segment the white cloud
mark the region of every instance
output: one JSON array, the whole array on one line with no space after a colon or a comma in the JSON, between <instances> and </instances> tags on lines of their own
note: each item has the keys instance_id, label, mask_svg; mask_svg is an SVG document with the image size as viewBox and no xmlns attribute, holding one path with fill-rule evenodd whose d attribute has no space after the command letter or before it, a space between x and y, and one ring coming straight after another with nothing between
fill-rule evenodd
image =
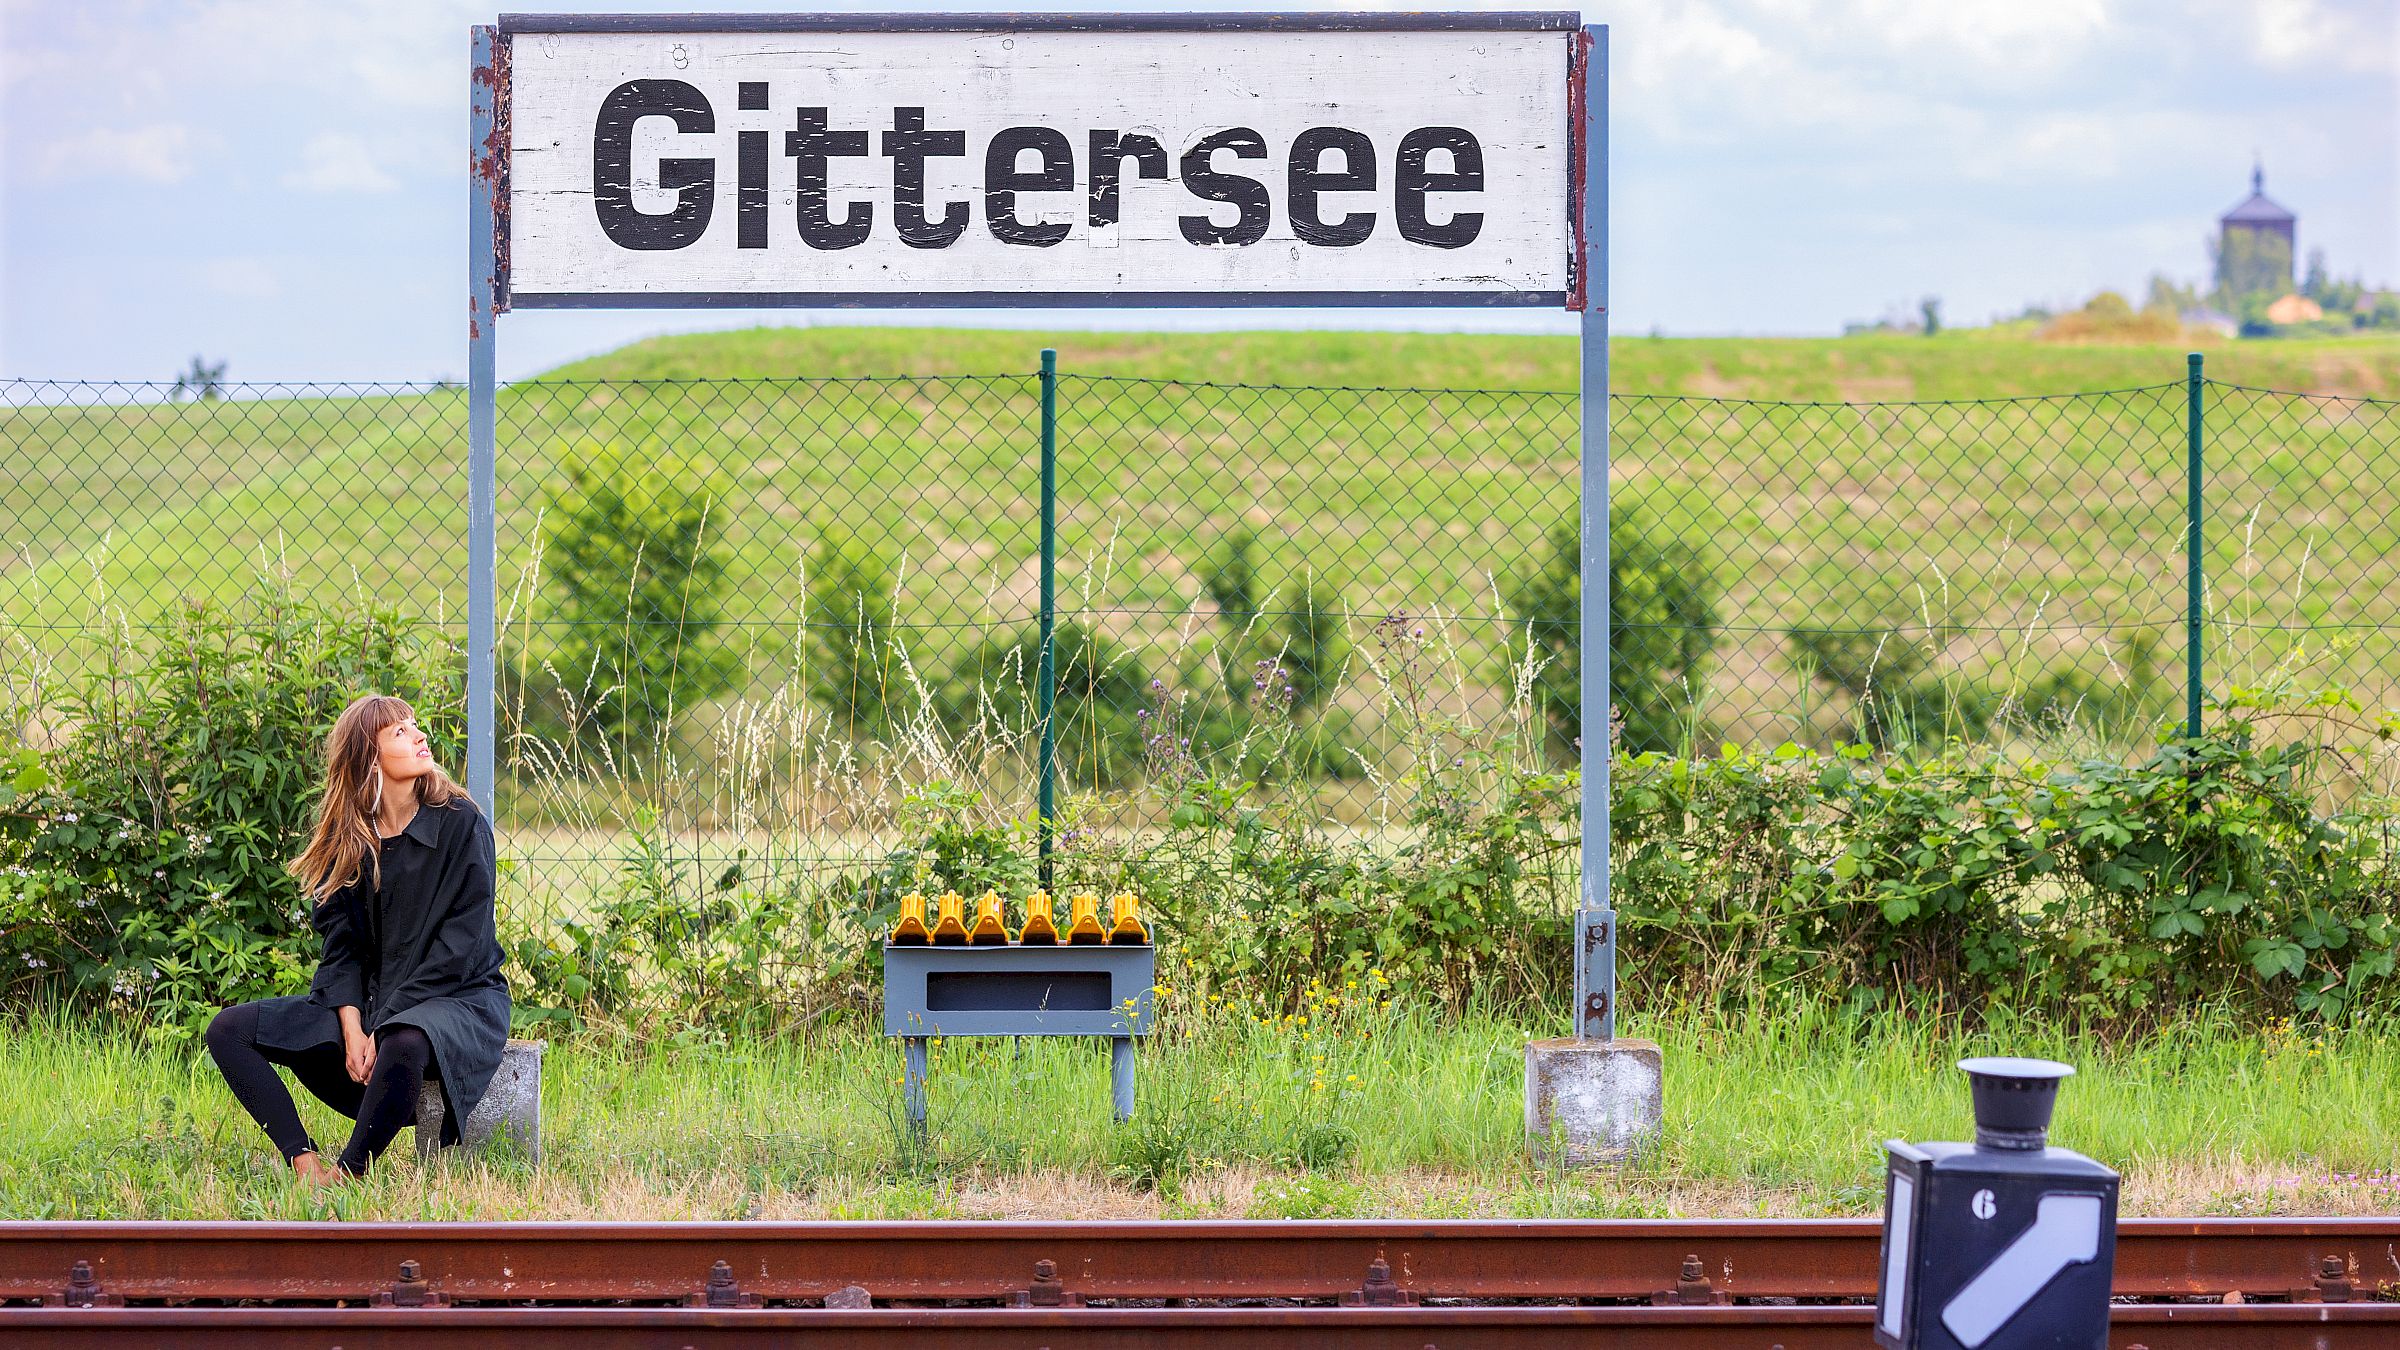
<instances>
[{"instance_id":1,"label":"white cloud","mask_svg":"<svg viewBox=\"0 0 2400 1350\"><path fill-rule=\"evenodd\" d=\"M2365 73L2392 73L2400 64L2400 9L2385 0L2373 0L2360 7L2329 6L2316 0L2252 0L2250 26L2257 53L2270 67L2282 70L2331 69Z\"/></svg>"},{"instance_id":2,"label":"white cloud","mask_svg":"<svg viewBox=\"0 0 2400 1350\"><path fill-rule=\"evenodd\" d=\"M285 185L312 192L329 193L353 192L374 194L395 191L400 184L374 162L368 146L357 137L341 132L319 131L301 148L299 164L282 176Z\"/></svg>"},{"instance_id":3,"label":"white cloud","mask_svg":"<svg viewBox=\"0 0 2400 1350\"><path fill-rule=\"evenodd\" d=\"M50 179L82 178L127 179L159 184L176 183L192 175L196 155L217 142L215 136L178 123L154 123L142 126L119 128L95 127L68 134L44 147L36 160L40 176Z\"/></svg>"}]
</instances>

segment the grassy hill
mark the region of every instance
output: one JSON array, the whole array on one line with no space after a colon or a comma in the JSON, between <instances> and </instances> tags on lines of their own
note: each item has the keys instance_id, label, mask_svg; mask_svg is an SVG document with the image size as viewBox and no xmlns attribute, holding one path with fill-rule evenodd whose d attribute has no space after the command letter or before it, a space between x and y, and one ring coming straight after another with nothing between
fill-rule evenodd
<instances>
[{"instance_id":1,"label":"grassy hill","mask_svg":"<svg viewBox=\"0 0 2400 1350\"><path fill-rule=\"evenodd\" d=\"M1703 542L1721 589L1713 713L1731 731L1777 736L1813 698L1792 672L1783 629L1800 622L1879 628L1930 621L1937 664L2006 687L2066 663L2104 679L2137 633L2180 647L2184 360L2180 349L2002 341L1968 332L1934 339L1621 339L1615 346L1615 492L1640 517ZM1574 345L1569 339L1358 333L1062 334L1062 593L1104 630L1154 651L1153 670L1190 662L1211 627L1197 576L1230 529L1257 531L1268 585L1305 573L1329 580L1364 630L1390 611L1459 615L1469 666L1483 670L1507 623L1497 593L1575 513ZM1038 335L977 330L809 328L655 338L511 387L501 396L500 566L514 633L539 646L538 508L560 449L604 439L714 457L736 488L721 521L735 631L767 685L795 663L803 560L826 533L871 540L902 565L902 613L932 658L1034 612ZM0 413L10 467L0 473L0 614L53 648L105 602L140 614L174 594L225 594L262 562L287 567L307 586L356 588L463 621L465 407L457 390ZM2214 393L2210 564L2224 609L2264 645L2282 622L2350 623L2366 639L2347 666L2363 679L2391 667L2387 624L2400 601L2400 415L2380 404L2282 402L2227 389ZM2400 397L2400 341L2228 343L2209 350L2210 374L2239 385ZM2007 398L2130 390L2033 402L1893 402Z\"/></svg>"},{"instance_id":2,"label":"grassy hill","mask_svg":"<svg viewBox=\"0 0 2400 1350\"><path fill-rule=\"evenodd\" d=\"M900 328L766 328L651 339L560 368L551 377L578 379L665 379L987 374L1032 371L1044 344L1058 348L1062 371L1091 375L1239 383L1571 391L1577 386L1576 345L1573 338L1359 332L1155 333L1034 333ZM1956 330L1931 340L1901 336L1812 339L1618 337L1612 344L1613 384L1618 393L1784 401L1871 401L1992 398L2059 394L2176 382L2185 376L2185 347L2065 344L1983 337L1974 330ZM2254 387L2400 399L2400 338L2219 343L2204 349L2211 377Z\"/></svg>"}]
</instances>

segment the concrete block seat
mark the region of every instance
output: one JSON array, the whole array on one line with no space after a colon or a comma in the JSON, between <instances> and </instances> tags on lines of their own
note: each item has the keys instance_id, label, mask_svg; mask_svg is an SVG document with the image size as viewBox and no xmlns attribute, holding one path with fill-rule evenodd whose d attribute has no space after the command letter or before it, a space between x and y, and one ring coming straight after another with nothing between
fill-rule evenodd
<instances>
[{"instance_id":1,"label":"concrete block seat","mask_svg":"<svg viewBox=\"0 0 2400 1350\"><path fill-rule=\"evenodd\" d=\"M463 1148L474 1152L496 1136L505 1136L536 1165L541 1156L540 1088L541 1060L546 1041L512 1039L507 1042L500 1063L485 1094L461 1128ZM437 1154L447 1106L440 1080L428 1078L420 1091L415 1128L419 1159L429 1161Z\"/></svg>"}]
</instances>

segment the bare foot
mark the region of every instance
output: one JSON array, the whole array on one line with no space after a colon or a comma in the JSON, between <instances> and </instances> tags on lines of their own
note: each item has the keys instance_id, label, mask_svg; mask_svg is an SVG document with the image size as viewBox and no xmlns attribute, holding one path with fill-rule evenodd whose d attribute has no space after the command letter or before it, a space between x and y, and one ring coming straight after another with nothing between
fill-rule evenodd
<instances>
[{"instance_id":1,"label":"bare foot","mask_svg":"<svg viewBox=\"0 0 2400 1350\"><path fill-rule=\"evenodd\" d=\"M315 1151L296 1155L290 1163L297 1178L316 1186L327 1186L335 1184L342 1179L342 1174L338 1168L327 1162Z\"/></svg>"}]
</instances>

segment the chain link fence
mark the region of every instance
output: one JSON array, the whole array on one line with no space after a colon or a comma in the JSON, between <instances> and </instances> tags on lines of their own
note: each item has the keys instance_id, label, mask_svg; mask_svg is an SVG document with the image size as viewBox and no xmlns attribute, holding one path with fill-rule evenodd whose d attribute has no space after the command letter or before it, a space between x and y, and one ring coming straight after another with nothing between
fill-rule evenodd
<instances>
[{"instance_id":1,"label":"chain link fence","mask_svg":"<svg viewBox=\"0 0 2400 1350\"><path fill-rule=\"evenodd\" d=\"M688 855L756 870L852 868L880 857L910 796L1027 818L1039 785L1042 384L1029 374L944 378L518 382L498 395L499 812L524 903L554 909L620 870L640 837L671 836ZM1254 387L1065 374L1056 384L1055 742L1068 830L1144 819L1143 786L1172 764L1258 779L1315 804L1336 828L1394 830L1383 809L1436 721L1568 765L1574 736L1578 413L1572 392ZM1622 394L1613 401L1615 688L1623 744L1669 750L1849 740L1891 749L1957 737L2054 750L2140 743L2184 715L2190 387L2182 383L2052 398L1819 405ZM393 605L464 644L467 398L449 385L230 385L209 389L0 382L0 667L29 736L58 734L41 710L114 624L151 634L180 600L231 603L268 574L315 602ZM2205 385L2203 683L2214 694L2284 678L2346 687L2371 708L2400 704L2400 404Z\"/></svg>"}]
</instances>

